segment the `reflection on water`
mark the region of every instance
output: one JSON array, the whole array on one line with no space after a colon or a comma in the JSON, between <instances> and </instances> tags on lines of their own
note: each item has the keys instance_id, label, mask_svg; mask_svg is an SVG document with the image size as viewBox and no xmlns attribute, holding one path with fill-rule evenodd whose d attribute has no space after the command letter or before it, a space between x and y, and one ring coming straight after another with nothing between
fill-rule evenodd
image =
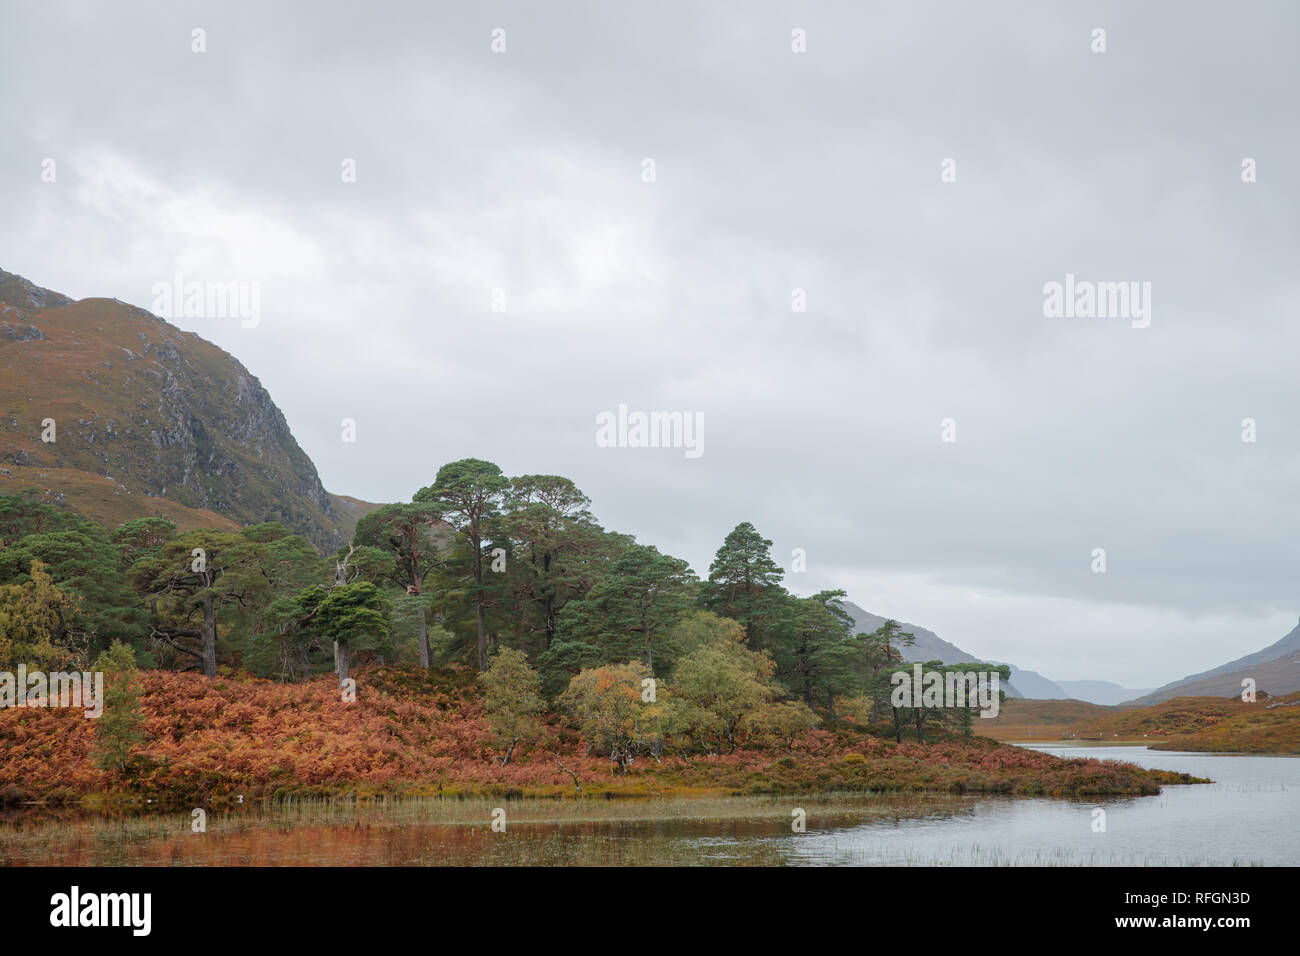
<instances>
[{"instance_id":1,"label":"reflection on water","mask_svg":"<svg viewBox=\"0 0 1300 956\"><path fill-rule=\"evenodd\" d=\"M1034 747L1067 757L1084 755L1191 773L1216 780L1214 784L1165 788L1159 796L1080 801L941 795L863 795L814 798L738 798L715 811L732 819L690 819L686 801L641 805L633 814L652 819L610 820L625 809L606 806L588 808L607 819L524 823L525 812L508 803L506 832L491 832L486 812L467 822L440 822L389 810L351 811L335 822L332 817L212 819L208 833L192 834L188 817L117 822L83 820L53 824L24 821L0 825L0 863L83 865L784 865L1041 865L1300 864L1300 759L1154 752L1132 747ZM791 811L799 806L807 812L806 833L793 832ZM1098 806L1105 811L1105 832L1093 829Z\"/></svg>"}]
</instances>

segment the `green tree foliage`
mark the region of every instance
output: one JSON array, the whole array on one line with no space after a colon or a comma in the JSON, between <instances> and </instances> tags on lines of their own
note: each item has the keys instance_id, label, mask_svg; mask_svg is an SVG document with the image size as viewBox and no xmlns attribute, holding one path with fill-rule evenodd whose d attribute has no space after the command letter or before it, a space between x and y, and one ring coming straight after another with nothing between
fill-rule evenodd
<instances>
[{"instance_id":1,"label":"green tree foliage","mask_svg":"<svg viewBox=\"0 0 1300 956\"><path fill-rule=\"evenodd\" d=\"M607 662L605 654L597 647L582 640L565 640L562 635L540 657L538 663L544 696L553 700L567 689L573 677L584 670L598 667Z\"/></svg>"},{"instance_id":2,"label":"green tree foliage","mask_svg":"<svg viewBox=\"0 0 1300 956\"><path fill-rule=\"evenodd\" d=\"M672 659L671 647L667 642L668 634L693 603L698 583L687 562L658 552L653 546L634 545L628 548L582 600L568 602L560 616L557 640L540 660L549 686L559 680L555 673L594 659L604 664L638 657L652 674L657 667L666 670Z\"/></svg>"},{"instance_id":3,"label":"green tree foliage","mask_svg":"<svg viewBox=\"0 0 1300 956\"><path fill-rule=\"evenodd\" d=\"M254 626L252 615L272 602L273 582L266 572L272 563L270 546L245 535L200 528L167 542L156 557L143 558L131 570L131 578L149 603L151 636L163 647L196 663L206 677L217 676L219 621L227 626Z\"/></svg>"},{"instance_id":4,"label":"green tree foliage","mask_svg":"<svg viewBox=\"0 0 1300 956\"><path fill-rule=\"evenodd\" d=\"M40 561L58 588L81 598L76 627L84 642L86 653L92 657L116 639L141 646L146 630L146 616L124 573L122 553L115 545L114 538L106 529L80 516L15 496L0 497L0 519L5 537L5 547L0 552L0 582L19 582L25 579L33 561Z\"/></svg>"},{"instance_id":5,"label":"green tree foliage","mask_svg":"<svg viewBox=\"0 0 1300 956\"><path fill-rule=\"evenodd\" d=\"M560 613L569 602L584 597L619 555L633 543L629 536L607 533L596 523L589 510L590 501L569 479L550 475L530 475L512 479L501 516L494 525L494 541L506 551L505 573L491 576L501 595L496 602L506 612L500 624L517 648L534 648L538 654L550 648L556 640Z\"/></svg>"},{"instance_id":6,"label":"green tree foliage","mask_svg":"<svg viewBox=\"0 0 1300 956\"><path fill-rule=\"evenodd\" d=\"M176 525L168 519L160 517L146 517L128 521L112 531L111 540L121 559L120 564L124 572L143 559L157 556L164 545L176 535Z\"/></svg>"},{"instance_id":7,"label":"green tree foliage","mask_svg":"<svg viewBox=\"0 0 1300 956\"><path fill-rule=\"evenodd\" d=\"M389 648L389 607L381 591L373 582L358 581L326 590L318 586L310 589L303 595L302 606L316 604L305 625L308 630L334 645L337 674L340 684L349 678L352 660L358 651L383 650Z\"/></svg>"},{"instance_id":8,"label":"green tree foliage","mask_svg":"<svg viewBox=\"0 0 1300 956\"><path fill-rule=\"evenodd\" d=\"M811 708L801 701L780 701L761 707L747 717L749 728L753 735L766 743L778 746L788 751L793 751L797 739L805 732L817 726L817 717Z\"/></svg>"},{"instance_id":9,"label":"green tree foliage","mask_svg":"<svg viewBox=\"0 0 1300 956\"><path fill-rule=\"evenodd\" d=\"M311 643L300 641L291 624L296 607L291 601L286 606L286 597L330 578L330 563L319 555L310 543L280 524L267 522L242 529L241 535L260 546L261 573L267 585L234 616L234 624L226 630L225 643L244 668L262 676L290 677L296 671L305 678L313 672L309 651L316 649Z\"/></svg>"},{"instance_id":10,"label":"green tree foliage","mask_svg":"<svg viewBox=\"0 0 1300 956\"><path fill-rule=\"evenodd\" d=\"M414 627L419 666L427 669L431 662L428 624L432 603L426 593L430 576L443 562L450 549L451 530L442 520L442 513L438 505L425 501L387 505L365 516L358 522L353 542L360 550L355 559L366 577L383 584L394 592L396 616Z\"/></svg>"},{"instance_id":11,"label":"green tree foliage","mask_svg":"<svg viewBox=\"0 0 1300 956\"><path fill-rule=\"evenodd\" d=\"M0 496L0 664L24 662L48 668L90 659L120 642L135 646L135 661L198 668L211 677L223 666L291 680L332 669L345 681L358 654L417 661L423 667L476 663L504 764L513 760L519 743L537 733L543 699L558 700L589 740L623 770L645 748L658 757L660 746L728 754L751 739L790 748L816 721L814 706L833 722L838 707L901 738L903 730L972 732L970 709L894 707L890 679L914 639L891 620L871 634L855 634L838 590L799 598L786 591L769 542L747 521L728 533L701 583L686 562L599 526L589 500L570 479L555 475L504 476L492 462L466 458L446 465L410 502L383 506L360 518L352 542L329 559L276 521L251 525L236 533L203 528L178 535L172 521L140 517L111 530L29 495ZM643 697L642 679L663 697Z\"/></svg>"},{"instance_id":12,"label":"green tree foliage","mask_svg":"<svg viewBox=\"0 0 1300 956\"><path fill-rule=\"evenodd\" d=\"M903 648L915 645L915 636L909 632L903 632L900 623L891 619L885 621L878 629L862 637L867 671L865 680L864 693L870 706L870 722L874 724L880 720L883 714L888 713L894 722L897 737L902 734L899 728L900 716L892 706L890 676L902 666L905 660Z\"/></svg>"},{"instance_id":13,"label":"green tree foliage","mask_svg":"<svg viewBox=\"0 0 1300 956\"><path fill-rule=\"evenodd\" d=\"M701 588L699 601L702 607L738 621L745 627L747 640L754 649L772 649L779 639L783 626L788 623L788 596L781 584L783 572L770 555L771 541L762 537L750 522L742 522L728 534L710 566L708 579Z\"/></svg>"},{"instance_id":14,"label":"green tree foliage","mask_svg":"<svg viewBox=\"0 0 1300 956\"><path fill-rule=\"evenodd\" d=\"M91 522L71 510L46 504L27 494L13 495L0 495L0 549L11 547L16 541L30 534L41 534L59 531L84 529Z\"/></svg>"},{"instance_id":15,"label":"green tree foliage","mask_svg":"<svg viewBox=\"0 0 1300 956\"><path fill-rule=\"evenodd\" d=\"M485 550L492 521L497 514L509 483L495 464L477 459L465 459L442 466L433 484L415 493L414 502L436 505L444 521L463 538L468 550L469 597L475 611L478 665L480 671L487 670L487 652L486 612L488 597L485 587Z\"/></svg>"},{"instance_id":16,"label":"green tree foliage","mask_svg":"<svg viewBox=\"0 0 1300 956\"><path fill-rule=\"evenodd\" d=\"M925 743L926 726L942 731L958 732L966 736L973 735L972 714L980 705L977 693L979 675L998 674L1000 686L1009 680L1010 666L975 662L948 664L933 660L921 663L922 683L921 700L916 700L914 671L915 663L896 669L906 674L909 684L911 704L900 706L894 697L900 694L899 688L891 688L891 716L896 740L901 741L904 726L912 727L918 743ZM1005 692L999 686L998 705L1005 699Z\"/></svg>"},{"instance_id":17,"label":"green tree foliage","mask_svg":"<svg viewBox=\"0 0 1300 956\"><path fill-rule=\"evenodd\" d=\"M27 581L0 586L0 669L11 671L21 664L45 671L61 669L72 662L79 648L74 625L82 599L58 588L40 560L32 560Z\"/></svg>"},{"instance_id":18,"label":"green tree foliage","mask_svg":"<svg viewBox=\"0 0 1300 956\"><path fill-rule=\"evenodd\" d=\"M808 598L791 599L791 624L787 639L778 643L774 653L778 666L778 677L792 693L797 693L810 708L818 701L825 704L830 718L834 720L834 702L836 694L847 694L864 690L869 674L869 666L866 638L851 636L853 621L838 602L845 597L845 591L822 591Z\"/></svg>"},{"instance_id":19,"label":"green tree foliage","mask_svg":"<svg viewBox=\"0 0 1300 956\"><path fill-rule=\"evenodd\" d=\"M751 650L746 644L740 626L719 628L712 637L684 656L678 663L671 676L672 705L669 726L693 745L711 752L728 754L734 751L742 736L758 728L761 713L778 699L780 689L773 678L775 664L764 652Z\"/></svg>"},{"instance_id":20,"label":"green tree foliage","mask_svg":"<svg viewBox=\"0 0 1300 956\"><path fill-rule=\"evenodd\" d=\"M732 619L721 616L710 611L694 610L682 615L672 627L665 643L671 649L675 660L705 645L725 639L735 642L743 642L745 638L744 626Z\"/></svg>"},{"instance_id":21,"label":"green tree foliage","mask_svg":"<svg viewBox=\"0 0 1300 956\"><path fill-rule=\"evenodd\" d=\"M144 740L144 718L141 706L141 693L137 678L137 666L132 648L116 640L109 649L101 653L94 663L93 671L103 673L103 713L96 719L93 758L99 768L119 773L125 772L131 756Z\"/></svg>"},{"instance_id":22,"label":"green tree foliage","mask_svg":"<svg viewBox=\"0 0 1300 956\"><path fill-rule=\"evenodd\" d=\"M286 645L286 656L292 656L306 673L311 673L310 657L328 647L332 656L332 667L341 685L350 677L352 662L358 652L376 652L381 655L392 654L391 633L392 602L389 596L373 582L358 579L347 559L337 562L335 582L329 587L314 583L290 596L281 596L268 608L267 615Z\"/></svg>"},{"instance_id":23,"label":"green tree foliage","mask_svg":"<svg viewBox=\"0 0 1300 956\"><path fill-rule=\"evenodd\" d=\"M503 749L502 766L508 765L519 742L537 737L541 729L539 717L543 709L538 673L529 665L526 655L522 651L504 647L491 658L490 667L479 676L485 690L485 705L492 730L499 746Z\"/></svg>"}]
</instances>

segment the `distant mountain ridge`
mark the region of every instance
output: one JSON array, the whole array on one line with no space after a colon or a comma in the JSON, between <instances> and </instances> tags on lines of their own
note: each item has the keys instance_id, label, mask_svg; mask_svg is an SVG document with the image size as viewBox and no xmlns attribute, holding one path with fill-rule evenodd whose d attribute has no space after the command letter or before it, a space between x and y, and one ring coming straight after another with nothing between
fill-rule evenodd
<instances>
[{"instance_id":1,"label":"distant mountain ridge","mask_svg":"<svg viewBox=\"0 0 1300 956\"><path fill-rule=\"evenodd\" d=\"M1148 706L1180 696L1239 696L1243 689L1242 681L1248 678L1255 681L1257 690L1276 696L1282 696L1300 690L1300 623L1280 640L1259 651L1243 656L1218 667L1182 678L1161 687L1146 695L1125 702L1126 706Z\"/></svg>"},{"instance_id":2,"label":"distant mountain ridge","mask_svg":"<svg viewBox=\"0 0 1300 956\"><path fill-rule=\"evenodd\" d=\"M1146 691L1127 689L1106 681L1081 681L1055 682L1034 671L1023 670L1010 663L1011 675L1009 683L1005 688L1008 696L1032 699L1075 699L1101 705L1112 705ZM913 646L903 648L904 657L907 662L938 660L946 664L984 662L994 664L1007 663L977 657L938 636L928 629L899 621L903 630L914 635L917 641ZM886 622L886 618L866 611L852 602L842 601L842 605L854 620L857 631L870 633Z\"/></svg>"},{"instance_id":3,"label":"distant mountain ridge","mask_svg":"<svg viewBox=\"0 0 1300 956\"><path fill-rule=\"evenodd\" d=\"M1147 707L1181 696L1238 696L1243 688L1242 680L1254 679L1257 690L1275 696L1284 696L1300 690L1300 628L1299 624L1284 637L1268 647L1215 668L1174 681L1154 690L1125 688L1111 682L1094 680L1052 681L1035 672L1022 670L1011 664L1008 696L1042 700L1075 699L1103 706ZM903 650L907 662L939 660L946 664L975 662L1006 663L977 657L921 627L901 622L903 630L915 634L916 644ZM858 631L868 632L876 630L887 619L866 611L851 601L842 604L854 619Z\"/></svg>"},{"instance_id":4,"label":"distant mountain ridge","mask_svg":"<svg viewBox=\"0 0 1300 956\"><path fill-rule=\"evenodd\" d=\"M1003 663L974 656L923 627L899 621L903 631L914 635L916 644L902 648L904 658L908 663L938 660L946 664L961 663ZM1011 680L1004 688L1010 697L1063 698L1069 696L1053 683L1035 672L1021 670L1010 664L1011 668ZM854 620L857 631L869 633L879 628L887 619L867 611L850 601L842 601L841 604Z\"/></svg>"},{"instance_id":5,"label":"distant mountain ridge","mask_svg":"<svg viewBox=\"0 0 1300 956\"><path fill-rule=\"evenodd\" d=\"M902 648L905 660L912 661L940 660L946 663L967 663L988 662L964 651L953 644L940 638L929 629L899 621L903 631L913 634L916 642L912 646ZM841 601L840 604L854 620L856 632L870 633L884 624L888 619L867 611L850 601Z\"/></svg>"},{"instance_id":6,"label":"distant mountain ridge","mask_svg":"<svg viewBox=\"0 0 1300 956\"><path fill-rule=\"evenodd\" d=\"M295 440L284 417L262 385L239 361L213 344L146 311L109 298L71 299L0 269L0 494L28 490L51 502L69 506L107 524L160 513L184 530L202 525L229 528L264 521L279 521L327 552L349 541L358 516L377 506L327 493L312 462ZM55 421L55 442L41 440L47 418Z\"/></svg>"},{"instance_id":7,"label":"distant mountain ridge","mask_svg":"<svg viewBox=\"0 0 1300 956\"><path fill-rule=\"evenodd\" d=\"M1070 698L1107 706L1118 705L1135 697L1151 693L1151 688L1138 689L1126 688L1112 682L1097 680L1084 680L1080 681L1056 681L1057 685L1063 689Z\"/></svg>"}]
</instances>

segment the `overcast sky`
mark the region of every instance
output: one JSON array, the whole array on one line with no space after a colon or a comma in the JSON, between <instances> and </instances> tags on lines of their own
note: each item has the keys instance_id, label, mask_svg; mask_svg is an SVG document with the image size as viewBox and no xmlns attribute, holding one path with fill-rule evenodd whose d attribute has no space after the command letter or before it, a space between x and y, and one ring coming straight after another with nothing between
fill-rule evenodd
<instances>
[{"instance_id":1,"label":"overcast sky","mask_svg":"<svg viewBox=\"0 0 1300 956\"><path fill-rule=\"evenodd\" d=\"M868 610L925 626L970 652L1066 680L1091 678L1151 687L1265 647L1296 624L1300 549L1300 282L1297 6L1291 3L554 3L17 3L0 1L0 267L74 297L111 296L150 309L155 283L172 279L258 283L260 323L201 317L174 320L235 354L268 389L330 490L374 501L406 500L448 460L481 456L512 474L563 473L588 493L600 521L688 560L701 574L734 524L753 521L789 569L793 548L807 551L807 571L786 577L799 594L836 586ZM619 407L702 415L703 450L597 447L596 415ZM1044 284L1078 280L1150 282L1150 319L1045 317ZM356 420L356 443L341 441L341 419ZM1243 418L1256 420L1256 442L1243 442ZM1106 572L1094 573L1093 548L1105 548ZM1244 159L1255 159L1257 182L1243 183ZM941 441L941 421L951 418L957 441Z\"/></svg>"}]
</instances>

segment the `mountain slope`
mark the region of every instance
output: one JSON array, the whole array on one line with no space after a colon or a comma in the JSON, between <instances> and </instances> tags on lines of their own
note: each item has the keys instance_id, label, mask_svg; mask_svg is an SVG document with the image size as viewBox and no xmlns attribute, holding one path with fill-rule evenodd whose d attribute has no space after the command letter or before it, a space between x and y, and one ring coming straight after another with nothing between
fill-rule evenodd
<instances>
[{"instance_id":1,"label":"mountain slope","mask_svg":"<svg viewBox=\"0 0 1300 956\"><path fill-rule=\"evenodd\" d=\"M327 551L349 540L358 515L372 506L354 499L344 500L325 491L314 466L293 437L284 418L258 380L234 358L216 346L141 309L110 299L73 300L0 270L0 494L28 490L110 524L140 516L163 514L184 529L201 525L229 527L270 520L279 521ZM46 419L55 421L54 442L41 440Z\"/></svg>"},{"instance_id":2,"label":"mountain slope","mask_svg":"<svg viewBox=\"0 0 1300 956\"><path fill-rule=\"evenodd\" d=\"M926 629L915 625L901 622L903 631L912 633L917 641L913 646L903 648L904 659L909 662L939 660L945 664L960 663L1001 663L975 657ZM1024 671L1010 664L1012 678L1004 688L1009 696L1039 699L1066 699L1069 695L1053 682L1032 671ZM852 602L844 601L840 603L854 620L856 632L872 632L885 623L886 619L866 611Z\"/></svg>"},{"instance_id":3,"label":"mountain slope","mask_svg":"<svg viewBox=\"0 0 1300 956\"><path fill-rule=\"evenodd\" d=\"M1257 689L1275 696L1285 695L1300 690L1300 624L1271 646L1212 669L1189 676L1162 686L1149 694L1125 703L1137 706L1147 706L1182 696L1240 696L1243 678L1250 678L1256 681Z\"/></svg>"},{"instance_id":4,"label":"mountain slope","mask_svg":"<svg viewBox=\"0 0 1300 956\"><path fill-rule=\"evenodd\" d=\"M1284 696L1262 696L1250 703L1239 699L1181 695L1150 707L1116 709L1085 720L1068 729L1080 739L1147 739L1151 749L1247 753L1300 753L1300 692Z\"/></svg>"},{"instance_id":5,"label":"mountain slope","mask_svg":"<svg viewBox=\"0 0 1300 956\"><path fill-rule=\"evenodd\" d=\"M944 663L971 663L984 662L939 637L931 631L915 625L900 622L903 631L915 635L916 643L912 646L903 648L904 659L910 661L940 660ZM855 621L855 632L869 633L876 630L886 622L886 618L868 612L852 602L842 600L841 605Z\"/></svg>"},{"instance_id":6,"label":"mountain slope","mask_svg":"<svg viewBox=\"0 0 1300 956\"><path fill-rule=\"evenodd\" d=\"M1010 682L1022 697L1039 700L1067 699L1071 696L1054 682L1033 671L1022 670L1014 665L1009 665L1011 669Z\"/></svg>"}]
</instances>

